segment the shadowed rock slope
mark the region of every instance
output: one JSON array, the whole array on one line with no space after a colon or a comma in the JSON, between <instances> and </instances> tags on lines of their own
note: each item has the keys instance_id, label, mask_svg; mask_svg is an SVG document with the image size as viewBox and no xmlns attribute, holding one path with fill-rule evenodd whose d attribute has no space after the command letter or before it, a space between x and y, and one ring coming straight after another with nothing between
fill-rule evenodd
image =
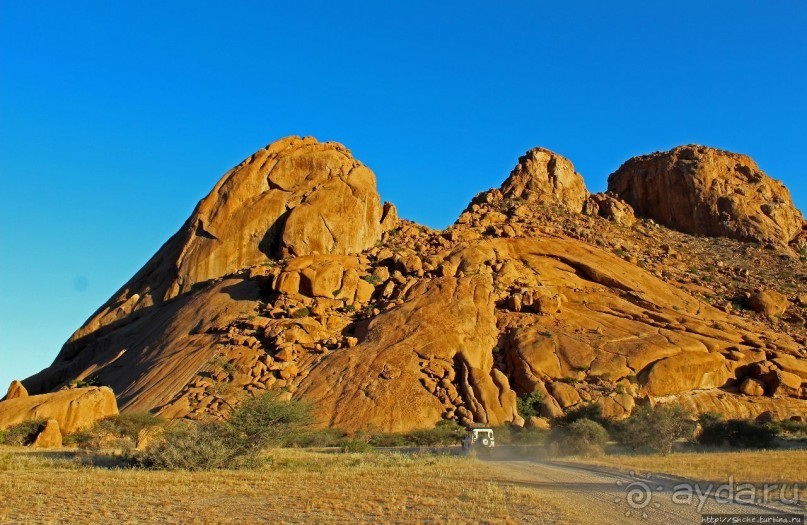
<instances>
[{"instance_id":1,"label":"shadowed rock slope","mask_svg":"<svg viewBox=\"0 0 807 525\"><path fill-rule=\"evenodd\" d=\"M522 157L502 187L478 194L453 226L439 232L398 218L393 205L381 205L373 174L340 145L292 137L272 144L227 173L184 225L141 271L68 340L53 365L23 382L33 394L58 389L75 380L112 386L122 410L153 410L167 417L222 418L244 397L270 390L309 402L321 424L349 430L373 427L394 432L432 426L443 419L490 424L525 423L517 408L517 396L539 392L541 417L551 418L588 403L598 403L608 417L623 418L638 404L678 400L697 411L718 410L730 415L787 417L807 415L804 317L807 289L798 236L801 216L786 199L762 198L788 209L767 214L770 224L747 213L738 215L734 238L778 241L769 246L723 238L694 237L685 232L726 235L724 215L697 214L700 231L672 219L663 221L683 233L635 216L654 181L677 181L681 154L652 168L624 168L643 165L645 157L630 161L611 177L613 193L591 195L569 159L537 147ZM708 192L689 192L689 213L754 185L717 173Z\"/></svg>"}]
</instances>

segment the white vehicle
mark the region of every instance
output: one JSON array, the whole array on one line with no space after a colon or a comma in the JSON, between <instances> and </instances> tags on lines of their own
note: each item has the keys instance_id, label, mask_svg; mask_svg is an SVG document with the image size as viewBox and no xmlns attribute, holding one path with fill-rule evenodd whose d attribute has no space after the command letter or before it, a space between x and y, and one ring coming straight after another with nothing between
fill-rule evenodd
<instances>
[{"instance_id":1,"label":"white vehicle","mask_svg":"<svg viewBox=\"0 0 807 525\"><path fill-rule=\"evenodd\" d=\"M462 443L462 448L467 454L475 451L483 451L488 454L495 445L493 429L489 428L470 428L466 430L466 435Z\"/></svg>"}]
</instances>

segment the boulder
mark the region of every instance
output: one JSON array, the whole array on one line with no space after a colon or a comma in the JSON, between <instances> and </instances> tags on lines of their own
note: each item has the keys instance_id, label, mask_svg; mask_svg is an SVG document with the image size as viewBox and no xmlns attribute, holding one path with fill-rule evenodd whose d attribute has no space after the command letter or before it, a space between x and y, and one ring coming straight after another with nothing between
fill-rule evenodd
<instances>
[{"instance_id":1,"label":"boulder","mask_svg":"<svg viewBox=\"0 0 807 525\"><path fill-rule=\"evenodd\" d=\"M538 429L545 430L549 430L551 427L549 420L543 417L532 416L527 418L525 422L525 427L528 428Z\"/></svg>"},{"instance_id":2,"label":"boulder","mask_svg":"<svg viewBox=\"0 0 807 525\"><path fill-rule=\"evenodd\" d=\"M708 389L723 386L729 377L725 359L720 353L708 353L686 352L663 359L654 364L649 372L645 386L646 392L652 396L664 396L697 389Z\"/></svg>"},{"instance_id":3,"label":"boulder","mask_svg":"<svg viewBox=\"0 0 807 525\"><path fill-rule=\"evenodd\" d=\"M803 381L807 381L807 360L798 358L790 355L783 354L773 359L773 362L784 371L797 375L802 378Z\"/></svg>"},{"instance_id":4,"label":"boulder","mask_svg":"<svg viewBox=\"0 0 807 525\"><path fill-rule=\"evenodd\" d=\"M787 297L773 290L758 290L753 292L748 300L748 305L755 311L763 314L767 316L775 316L783 314L789 305Z\"/></svg>"},{"instance_id":5,"label":"boulder","mask_svg":"<svg viewBox=\"0 0 807 525\"><path fill-rule=\"evenodd\" d=\"M745 378L741 384L739 389L741 393L750 396L763 396L765 393L765 387L763 382L757 379L749 378Z\"/></svg>"},{"instance_id":6,"label":"boulder","mask_svg":"<svg viewBox=\"0 0 807 525\"><path fill-rule=\"evenodd\" d=\"M18 380L13 380L8 389L7 395L5 396L4 400L20 398L28 397L28 392L22 383Z\"/></svg>"},{"instance_id":7,"label":"boulder","mask_svg":"<svg viewBox=\"0 0 807 525\"><path fill-rule=\"evenodd\" d=\"M550 385L549 389L553 398L557 401L561 408L565 409L580 403L581 398L574 386L563 382L555 382Z\"/></svg>"},{"instance_id":8,"label":"boulder","mask_svg":"<svg viewBox=\"0 0 807 525\"><path fill-rule=\"evenodd\" d=\"M279 274L274 287L279 291L291 294L300 294L312 297L331 299L344 299L349 302L353 302L359 282L359 273L360 267L358 261L355 257L328 255L307 255L292 259Z\"/></svg>"},{"instance_id":9,"label":"boulder","mask_svg":"<svg viewBox=\"0 0 807 525\"><path fill-rule=\"evenodd\" d=\"M30 448L58 448L62 446L62 435L58 421L54 419L48 419L43 425L37 434Z\"/></svg>"},{"instance_id":10,"label":"boulder","mask_svg":"<svg viewBox=\"0 0 807 525\"><path fill-rule=\"evenodd\" d=\"M636 221L636 219L633 208L627 203L607 193L591 194L585 204L584 212L590 215L599 216L620 225L627 226L632 226Z\"/></svg>"},{"instance_id":11,"label":"boulder","mask_svg":"<svg viewBox=\"0 0 807 525\"><path fill-rule=\"evenodd\" d=\"M91 426L97 421L106 417L117 415L118 411L115 395L109 387L90 387L62 390L51 393L7 400L0 402L0 430L27 420L36 419L52 419L58 421L59 427L64 433L71 433Z\"/></svg>"},{"instance_id":12,"label":"boulder","mask_svg":"<svg viewBox=\"0 0 807 525\"><path fill-rule=\"evenodd\" d=\"M779 370L769 373L764 380L768 390L769 395L776 397L799 397L801 390L802 378L795 374Z\"/></svg>"},{"instance_id":13,"label":"boulder","mask_svg":"<svg viewBox=\"0 0 807 525\"><path fill-rule=\"evenodd\" d=\"M730 237L741 240L787 244L802 232L802 215L794 206L789 191L782 183L769 177L747 156L698 145L686 145L667 151L631 158L608 177L608 191L632 206L637 216L650 219L669 227L689 234Z\"/></svg>"}]
</instances>

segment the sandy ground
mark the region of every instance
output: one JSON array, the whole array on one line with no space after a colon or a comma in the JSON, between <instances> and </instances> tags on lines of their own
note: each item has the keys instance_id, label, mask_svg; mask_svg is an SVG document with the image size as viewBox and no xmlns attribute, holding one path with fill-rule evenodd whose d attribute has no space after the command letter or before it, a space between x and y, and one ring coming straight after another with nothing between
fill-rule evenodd
<instances>
[{"instance_id":1,"label":"sandy ground","mask_svg":"<svg viewBox=\"0 0 807 525\"><path fill-rule=\"evenodd\" d=\"M766 514L789 513L804 514L804 503L771 502L750 504L751 487L734 484L734 498L730 500L727 487L720 491L720 484L693 481L682 478L633 475L604 467L557 462L489 459L497 481L530 488L540 492L548 501L565 509L581 523L612 524L700 524L702 514ZM756 486L753 493L757 501L764 499L762 489ZM692 495L691 504L685 504L687 493ZM794 499L792 491L788 490L785 499Z\"/></svg>"}]
</instances>

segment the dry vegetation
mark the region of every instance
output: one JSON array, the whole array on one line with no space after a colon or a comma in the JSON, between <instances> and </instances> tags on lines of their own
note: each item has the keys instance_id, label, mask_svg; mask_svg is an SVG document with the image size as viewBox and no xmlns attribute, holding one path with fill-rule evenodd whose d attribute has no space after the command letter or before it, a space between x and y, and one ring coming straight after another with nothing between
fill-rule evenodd
<instances>
[{"instance_id":1,"label":"dry vegetation","mask_svg":"<svg viewBox=\"0 0 807 525\"><path fill-rule=\"evenodd\" d=\"M88 457L75 452L47 453L0 447L0 522L77 523L247 523L254 522L291 523L314 522L391 523L563 523L565 514L546 496L533 489L510 486L494 480L493 472L486 463L462 457L373 453L345 454L286 449L269 451L267 466L255 470L192 472L105 468L83 464Z\"/></svg>"},{"instance_id":2,"label":"dry vegetation","mask_svg":"<svg viewBox=\"0 0 807 525\"><path fill-rule=\"evenodd\" d=\"M697 452L676 453L665 456L653 455L614 455L604 456L594 459L576 460L589 464L605 466L622 470L656 474L668 474L707 481L726 482L731 475L737 483L777 483L782 482L807 484L807 450L766 450L764 451L712 452L701 453Z\"/></svg>"}]
</instances>

